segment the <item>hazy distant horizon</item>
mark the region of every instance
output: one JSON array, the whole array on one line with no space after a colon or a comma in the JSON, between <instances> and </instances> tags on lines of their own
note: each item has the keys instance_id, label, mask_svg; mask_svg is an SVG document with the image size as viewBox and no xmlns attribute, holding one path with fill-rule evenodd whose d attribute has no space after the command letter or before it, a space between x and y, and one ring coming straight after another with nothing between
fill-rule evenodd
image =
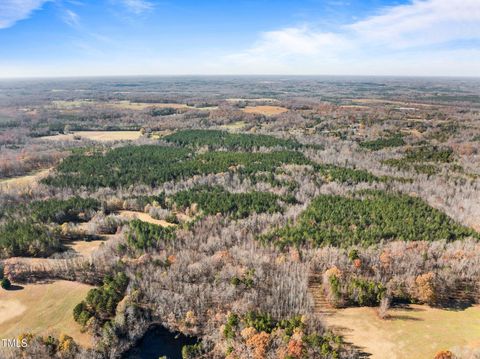
<instances>
[{"instance_id":1,"label":"hazy distant horizon","mask_svg":"<svg viewBox=\"0 0 480 359\"><path fill-rule=\"evenodd\" d=\"M152 79L157 78L161 79L176 78L236 78L240 79L253 78L274 78L278 79L285 78L291 79L298 78L304 78L335 79L339 78L350 79L413 79L433 79L456 80L480 80L480 75L474 76L436 75L427 76L421 75L353 75L331 74L242 74L172 74L142 74L140 75L90 75L68 76L43 76L21 77L0 77L0 81L31 80L79 80L112 79Z\"/></svg>"}]
</instances>

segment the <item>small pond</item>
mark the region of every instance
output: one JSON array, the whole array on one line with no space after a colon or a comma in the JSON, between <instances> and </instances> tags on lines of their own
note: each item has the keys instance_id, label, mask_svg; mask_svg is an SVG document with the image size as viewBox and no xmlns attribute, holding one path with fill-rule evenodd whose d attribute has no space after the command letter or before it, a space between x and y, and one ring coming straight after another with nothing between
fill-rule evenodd
<instances>
[{"instance_id":1,"label":"small pond","mask_svg":"<svg viewBox=\"0 0 480 359\"><path fill-rule=\"evenodd\" d=\"M178 333L173 333L161 326L156 326L149 329L141 340L137 343L135 347L130 350L124 355L124 359L157 359L160 357L164 356L170 359L182 359L182 354L181 354L183 346L196 344L199 341L193 337L188 337Z\"/></svg>"}]
</instances>

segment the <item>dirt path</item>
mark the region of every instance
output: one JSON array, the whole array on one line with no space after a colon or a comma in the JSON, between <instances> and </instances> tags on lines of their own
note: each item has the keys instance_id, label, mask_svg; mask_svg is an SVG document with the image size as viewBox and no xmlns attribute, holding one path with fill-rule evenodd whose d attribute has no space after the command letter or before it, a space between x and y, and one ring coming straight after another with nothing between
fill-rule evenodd
<instances>
[{"instance_id":1,"label":"dirt path","mask_svg":"<svg viewBox=\"0 0 480 359\"><path fill-rule=\"evenodd\" d=\"M322 280L321 276L317 276L311 275L309 279L309 292L312 296L314 300L314 314L321 317L323 316L332 314L334 311L328 302L324 293L322 286Z\"/></svg>"}]
</instances>

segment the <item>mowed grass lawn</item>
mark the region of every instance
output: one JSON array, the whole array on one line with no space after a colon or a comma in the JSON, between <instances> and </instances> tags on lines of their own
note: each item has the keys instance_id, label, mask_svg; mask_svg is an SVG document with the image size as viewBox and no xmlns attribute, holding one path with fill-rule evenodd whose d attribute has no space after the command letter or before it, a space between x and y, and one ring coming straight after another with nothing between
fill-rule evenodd
<instances>
[{"instance_id":1,"label":"mowed grass lawn","mask_svg":"<svg viewBox=\"0 0 480 359\"><path fill-rule=\"evenodd\" d=\"M66 334L74 338L77 343L87 347L91 346L91 339L89 335L81 332L81 326L73 320L73 308L86 297L87 293L92 287L81 283L65 281L57 281L52 283L40 284L26 284L23 289L6 291L0 288L0 330L1 338L14 338L23 333L28 332L43 336L51 334L55 335Z\"/></svg>"},{"instance_id":2,"label":"mowed grass lawn","mask_svg":"<svg viewBox=\"0 0 480 359\"><path fill-rule=\"evenodd\" d=\"M372 354L371 359L409 359L413 358L420 359L432 359L439 350L450 350L455 353L455 348L467 347L472 349L480 347L480 306L475 306L462 310L446 310L420 305L411 305L405 309L395 308L388 311L392 319L382 320L377 316L375 308L350 308L338 310L332 315L325 318L329 326L333 326L338 334L344 335L345 341L352 343L365 352Z\"/></svg>"}]
</instances>

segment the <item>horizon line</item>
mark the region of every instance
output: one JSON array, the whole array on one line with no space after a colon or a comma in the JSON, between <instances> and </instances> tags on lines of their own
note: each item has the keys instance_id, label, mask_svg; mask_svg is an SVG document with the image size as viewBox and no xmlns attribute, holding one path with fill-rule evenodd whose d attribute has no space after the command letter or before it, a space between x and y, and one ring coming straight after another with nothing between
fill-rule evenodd
<instances>
[{"instance_id":1,"label":"horizon line","mask_svg":"<svg viewBox=\"0 0 480 359\"><path fill-rule=\"evenodd\" d=\"M355 77L359 78L363 77L380 78L423 78L462 79L480 79L480 75L471 75L467 76L463 75L408 75L360 74L116 74L114 75L63 75L59 76L51 75L25 76L18 76L6 77L0 76L0 81L19 80L60 80L83 79L117 78L136 78L159 77L163 78L186 77L259 77Z\"/></svg>"}]
</instances>

